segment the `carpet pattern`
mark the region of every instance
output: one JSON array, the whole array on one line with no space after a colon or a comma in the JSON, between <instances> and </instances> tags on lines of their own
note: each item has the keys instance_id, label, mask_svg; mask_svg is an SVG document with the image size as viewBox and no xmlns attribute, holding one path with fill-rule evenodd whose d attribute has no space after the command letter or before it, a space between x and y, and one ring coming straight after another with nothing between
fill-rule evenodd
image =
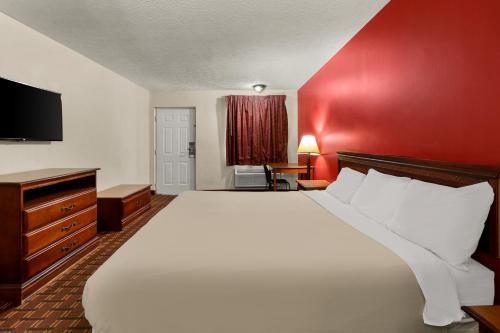
<instances>
[{"instance_id":1,"label":"carpet pattern","mask_svg":"<svg viewBox=\"0 0 500 333\"><path fill-rule=\"evenodd\" d=\"M85 318L81 302L82 292L87 279L126 241L132 236L156 214L173 200L176 196L153 195L152 200L152 208L132 221L120 232L111 232L99 233L99 244L97 248L78 261L42 288L23 301L20 306L13 308L8 304L0 303L0 332L72 332L91 333L91 327Z\"/></svg>"}]
</instances>

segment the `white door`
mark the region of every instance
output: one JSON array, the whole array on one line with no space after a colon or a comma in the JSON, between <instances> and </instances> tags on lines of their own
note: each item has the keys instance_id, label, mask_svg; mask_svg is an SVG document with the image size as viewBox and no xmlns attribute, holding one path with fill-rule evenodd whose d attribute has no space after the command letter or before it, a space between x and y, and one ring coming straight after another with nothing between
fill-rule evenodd
<instances>
[{"instance_id":1,"label":"white door","mask_svg":"<svg viewBox=\"0 0 500 333\"><path fill-rule=\"evenodd\" d=\"M195 117L195 110L190 108L156 108L156 191L160 194L178 194L183 191L195 189Z\"/></svg>"}]
</instances>

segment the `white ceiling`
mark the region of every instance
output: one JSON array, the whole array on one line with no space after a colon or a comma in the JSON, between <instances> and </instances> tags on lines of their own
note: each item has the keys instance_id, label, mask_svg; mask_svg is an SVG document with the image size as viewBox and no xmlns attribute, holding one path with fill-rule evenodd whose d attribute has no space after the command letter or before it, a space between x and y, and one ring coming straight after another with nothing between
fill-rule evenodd
<instances>
[{"instance_id":1,"label":"white ceiling","mask_svg":"<svg viewBox=\"0 0 500 333\"><path fill-rule=\"evenodd\" d=\"M389 0L104 0L0 0L0 11L23 23L148 89L155 90L184 89L247 89L253 84L259 82L267 84L269 89L298 89L311 76L371 19Z\"/></svg>"}]
</instances>

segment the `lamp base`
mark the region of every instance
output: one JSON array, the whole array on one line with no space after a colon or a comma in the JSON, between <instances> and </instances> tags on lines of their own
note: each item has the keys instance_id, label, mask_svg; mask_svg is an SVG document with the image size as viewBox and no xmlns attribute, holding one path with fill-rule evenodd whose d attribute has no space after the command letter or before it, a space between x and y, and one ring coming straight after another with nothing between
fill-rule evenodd
<instances>
[{"instance_id":1,"label":"lamp base","mask_svg":"<svg viewBox=\"0 0 500 333\"><path fill-rule=\"evenodd\" d=\"M311 178L311 155L312 154L308 153L307 166L307 179L310 180Z\"/></svg>"}]
</instances>

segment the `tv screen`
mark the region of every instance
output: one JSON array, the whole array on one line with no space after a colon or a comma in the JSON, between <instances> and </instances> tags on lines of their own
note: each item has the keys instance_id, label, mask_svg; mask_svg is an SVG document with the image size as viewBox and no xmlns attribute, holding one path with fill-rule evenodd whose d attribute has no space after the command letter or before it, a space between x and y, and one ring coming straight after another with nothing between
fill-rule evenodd
<instances>
[{"instance_id":1,"label":"tv screen","mask_svg":"<svg viewBox=\"0 0 500 333\"><path fill-rule=\"evenodd\" d=\"M7 140L34 141L62 141L63 137L62 120L62 106L60 94L33 87L5 79L0 78L0 139Z\"/></svg>"}]
</instances>

